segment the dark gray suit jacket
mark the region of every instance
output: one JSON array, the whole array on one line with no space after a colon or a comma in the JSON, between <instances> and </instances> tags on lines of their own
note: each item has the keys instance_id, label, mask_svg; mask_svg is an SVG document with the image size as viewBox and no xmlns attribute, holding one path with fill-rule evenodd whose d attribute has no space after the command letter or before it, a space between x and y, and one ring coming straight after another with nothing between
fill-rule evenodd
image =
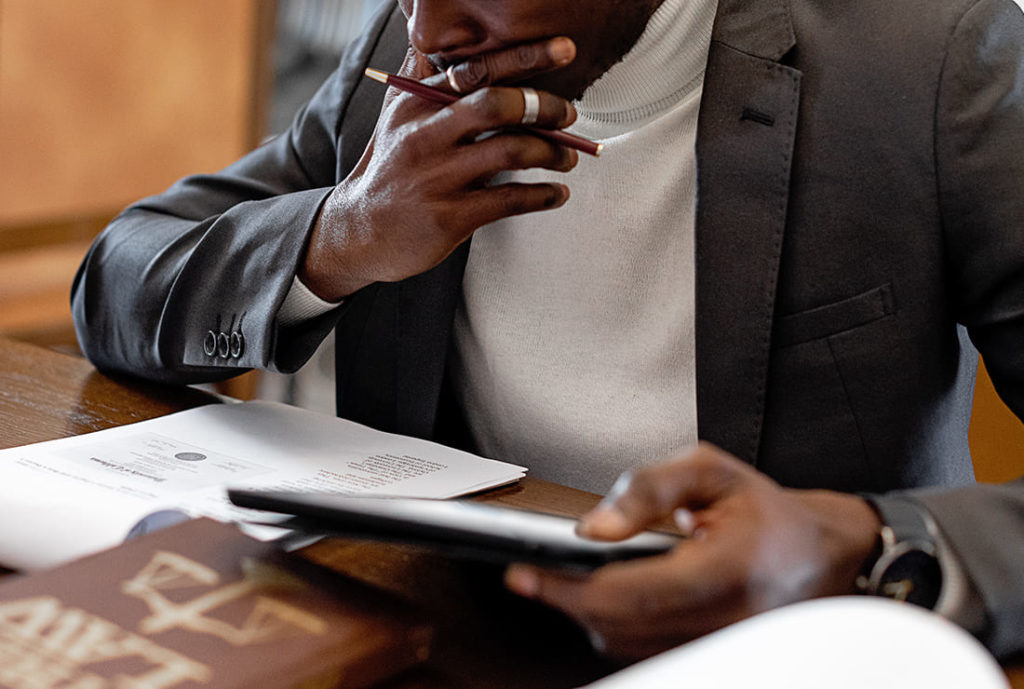
<instances>
[{"instance_id":1,"label":"dark gray suit jacket","mask_svg":"<svg viewBox=\"0 0 1024 689\"><path fill-rule=\"evenodd\" d=\"M1011 0L721 0L709 58L698 131L697 324L698 415L700 435L755 465L786 485L888 493L879 503L908 499L928 508L941 526L985 606L986 616L973 630L1000 655L1024 648L1024 485L975 487L966 438L978 347L1004 399L1020 417L1024 408L1024 17ZM380 428L423 437L458 438L460 423L443 385L451 326L468 246L428 273L398 283L374 285L348 299L340 310L289 330L273 320L289 287L321 203L360 157L374 126L384 88L360 77L365 65L396 70L405 52L404 18L389 9L347 54L340 68L298 117L290 131L217 174L191 177L123 212L98 239L75 280L72 305L82 347L97 366L177 383L226 378L242 367L297 369L331 328L338 327L338 413ZM203 350L208 331L242 334L245 348L223 357ZM891 491L939 485L901 495Z\"/></svg>"}]
</instances>

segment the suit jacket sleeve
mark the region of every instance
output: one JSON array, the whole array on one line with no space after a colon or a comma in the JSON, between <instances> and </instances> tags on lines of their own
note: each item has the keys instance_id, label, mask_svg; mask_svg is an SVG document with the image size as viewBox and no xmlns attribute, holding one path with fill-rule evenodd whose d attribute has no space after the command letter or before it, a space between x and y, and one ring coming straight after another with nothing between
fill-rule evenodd
<instances>
[{"instance_id":1,"label":"suit jacket sleeve","mask_svg":"<svg viewBox=\"0 0 1024 689\"><path fill-rule=\"evenodd\" d=\"M1024 13L1009 0L980 0L964 16L952 36L940 83L936 128L937 183L943 207L946 259L953 279L949 289L957 320L966 325L988 368L1001 397L1018 416L1024 419ZM974 633L999 657L1024 653L1024 499L1024 480L1004 485L978 485L960 489L912 491L902 494L930 512L971 585L978 610L965 612Z\"/></svg>"},{"instance_id":2,"label":"suit jacket sleeve","mask_svg":"<svg viewBox=\"0 0 1024 689\"><path fill-rule=\"evenodd\" d=\"M339 68L295 119L289 130L218 173L184 178L162 194L142 200L122 212L95 241L78 272L72 287L72 312L81 348L97 367L175 383L190 383L228 378L250 367L295 371L308 358L339 317L335 311L285 331L276 324L275 316L289 289L320 208L336 183L338 168L337 154L340 122L365 63L377 43L390 11L385 7L365 34L347 52ZM204 345L210 333L239 334L230 356L210 352Z\"/></svg>"}]
</instances>

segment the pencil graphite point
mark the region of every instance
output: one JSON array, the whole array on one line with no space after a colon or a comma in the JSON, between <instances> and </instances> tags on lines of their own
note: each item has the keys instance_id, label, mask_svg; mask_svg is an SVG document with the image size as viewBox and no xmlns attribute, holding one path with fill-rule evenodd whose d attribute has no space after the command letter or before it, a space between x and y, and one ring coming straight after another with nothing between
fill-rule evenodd
<instances>
[{"instance_id":1,"label":"pencil graphite point","mask_svg":"<svg viewBox=\"0 0 1024 689\"><path fill-rule=\"evenodd\" d=\"M371 68L366 68L364 71L365 76L378 81L382 83L387 83L388 74L382 71Z\"/></svg>"}]
</instances>

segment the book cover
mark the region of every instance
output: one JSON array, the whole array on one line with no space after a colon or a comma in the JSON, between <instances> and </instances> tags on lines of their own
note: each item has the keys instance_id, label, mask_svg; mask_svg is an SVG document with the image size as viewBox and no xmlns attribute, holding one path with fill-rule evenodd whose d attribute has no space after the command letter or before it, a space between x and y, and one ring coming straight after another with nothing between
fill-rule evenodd
<instances>
[{"instance_id":1,"label":"book cover","mask_svg":"<svg viewBox=\"0 0 1024 689\"><path fill-rule=\"evenodd\" d=\"M125 544L51 570L0 582L0 687L12 689L258 689L367 687L427 658L430 628L411 619L393 598L356 582L338 577L298 556L285 555L273 546L245 536L233 526L207 519L197 519L131 540Z\"/></svg>"}]
</instances>

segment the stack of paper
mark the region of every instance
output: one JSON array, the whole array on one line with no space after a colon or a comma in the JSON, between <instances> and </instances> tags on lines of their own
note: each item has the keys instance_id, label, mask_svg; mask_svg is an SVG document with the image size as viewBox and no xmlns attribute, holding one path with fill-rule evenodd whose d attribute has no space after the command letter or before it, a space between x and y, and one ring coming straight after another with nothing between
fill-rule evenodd
<instances>
[{"instance_id":1,"label":"stack of paper","mask_svg":"<svg viewBox=\"0 0 1024 689\"><path fill-rule=\"evenodd\" d=\"M381 432L331 416L271 402L250 402L207 406L99 432L0 451L0 564L26 570L48 567L120 543L137 523L156 512L211 517L225 522L251 518L253 512L232 506L225 498L225 487L375 494L445 499L517 481L526 468L480 457L426 441Z\"/></svg>"}]
</instances>

